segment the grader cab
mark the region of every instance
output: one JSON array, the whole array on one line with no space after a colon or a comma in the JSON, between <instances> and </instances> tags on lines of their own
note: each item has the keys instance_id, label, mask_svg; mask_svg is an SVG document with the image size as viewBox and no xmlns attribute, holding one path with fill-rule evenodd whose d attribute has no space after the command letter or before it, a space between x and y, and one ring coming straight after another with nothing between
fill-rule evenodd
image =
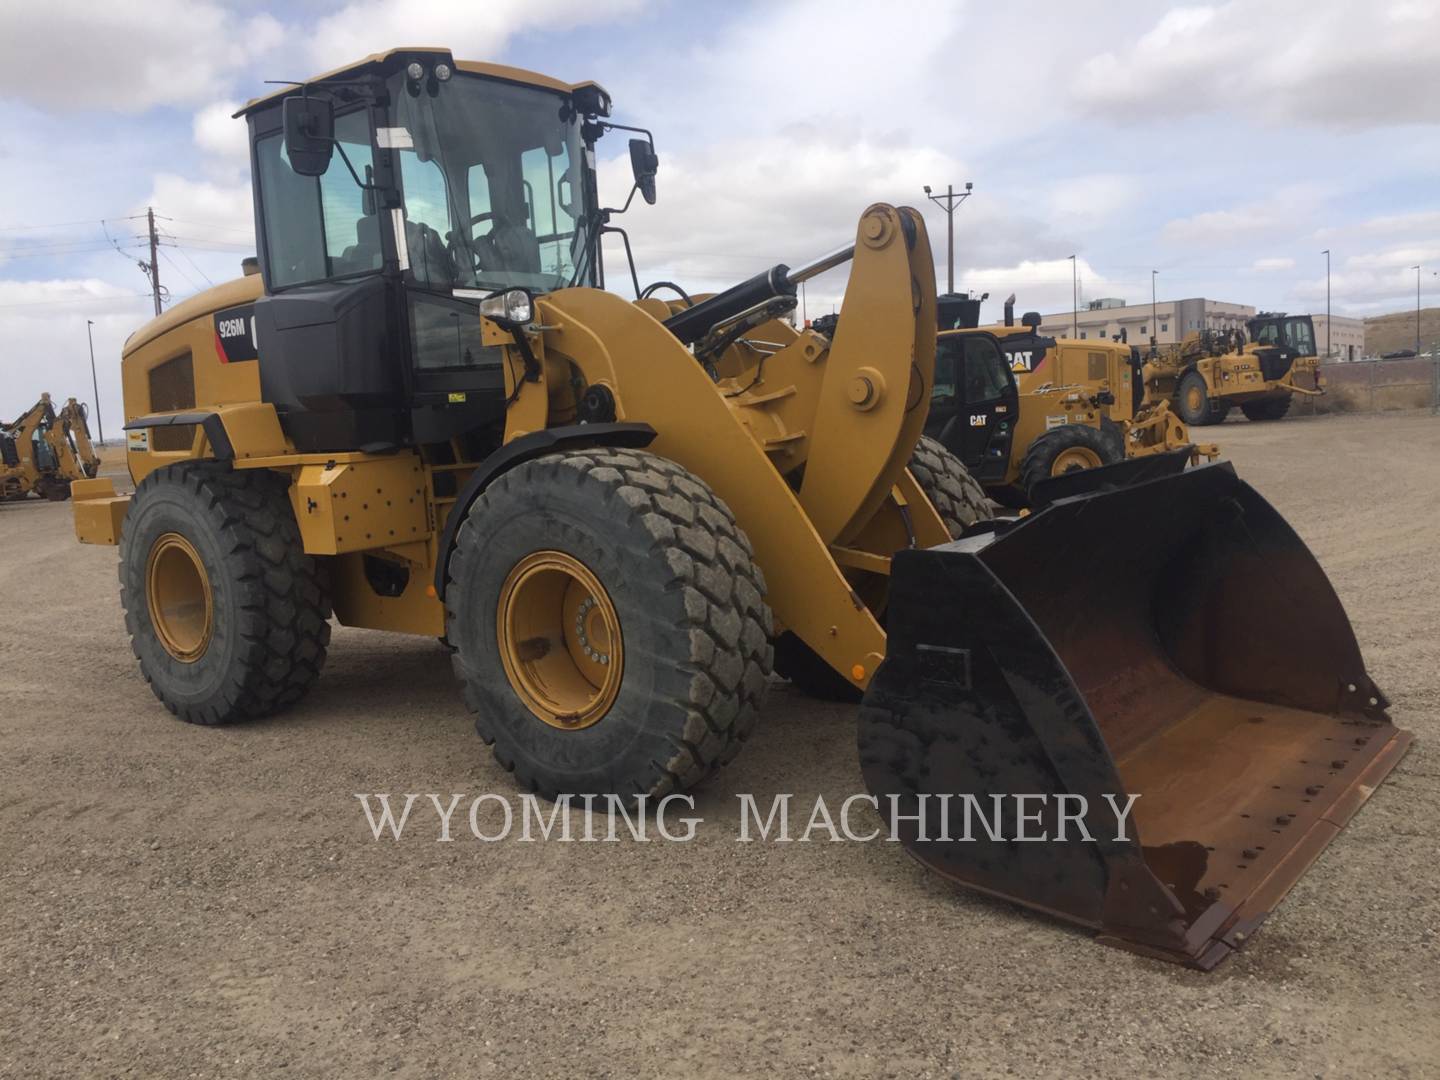
<instances>
[{"instance_id":1,"label":"grader cab","mask_svg":"<svg viewBox=\"0 0 1440 1080\"><path fill-rule=\"evenodd\" d=\"M1102 774L1113 762L1108 721L1154 706L1163 726L1212 692L1254 696L1257 713L1284 708L1290 749L1350 724L1369 749L1349 752L1361 771L1328 782L1357 802L1390 764L1402 739L1381 711L1325 699L1308 658L1278 657L1274 679L1238 683L1207 667L1207 648L1249 617L1245 594L1224 586L1261 556L1283 584L1292 568L1319 574L1297 538L1272 532L1260 554L1241 541L1198 559L1193 604L1170 629L1195 653L1183 676L1139 682L1137 698L1113 693L1114 671L1091 664L1064 632L1092 597L1023 588L1028 558L1049 553L1097 590L1127 571L1117 540L1128 517L1093 498L1061 499L1017 528L987 524L963 465L922 434L935 375L934 261L919 213L879 203L862 213L852 242L796 267L780 265L708 298L637 289L634 303L605 291L600 236L617 230L596 185L597 143L615 129L603 89L411 48L387 53L247 104L261 271L181 303L130 338L122 362L133 496L116 495L108 479L76 483L76 530L81 541L118 544L126 624L143 674L169 710L193 724L222 724L264 716L298 701L317 679L329 644L329 622L443 637L478 732L520 785L547 795L602 793L642 799L690 789L732 759L754 732L779 650L801 684L828 680L866 698L865 769L882 812L934 781L981 789L989 780L965 740L1003 714L994 746L1025 743ZM946 623L935 631L895 589L905 566L970 573L977 555L950 542L977 529L995 586L984 604L951 597L932 611ZM1225 485L1188 492L1168 544L1188 553L1224 518L1227 537L1275 515L1258 497L1236 501ZM828 336L786 322L800 282L848 264L842 323ZM1223 768L1233 789L1270 788L1270 759L1243 775L1192 740L1187 753L1150 760L1148 795L1170 766L1194 789ZM1146 642L1171 579L1136 578L1108 624L1128 642ZM658 160L648 134L630 141L635 193L653 201ZM1161 808L1144 827L1170 835L1222 809ZM877 748L874 725L906 726L901 707L924 713L925 733ZM1313 632L1355 645L1337 604L1314 619ZM1269 726L1230 732L1226 751L1271 744ZM1046 664L1044 685L996 674L996 665ZM1079 669L1063 720L1039 693L1061 694L1068 663ZM1150 942L1147 928L1109 920L1102 927L1125 943ZM1041 904L1039 884L1013 877L1002 893ZM1209 961L1210 951L1170 950L1170 958ZM1339 674L1378 696L1354 665ZM1208 944L1215 920L1192 931ZM1062 642L1058 659L1038 626Z\"/></svg>"}]
</instances>

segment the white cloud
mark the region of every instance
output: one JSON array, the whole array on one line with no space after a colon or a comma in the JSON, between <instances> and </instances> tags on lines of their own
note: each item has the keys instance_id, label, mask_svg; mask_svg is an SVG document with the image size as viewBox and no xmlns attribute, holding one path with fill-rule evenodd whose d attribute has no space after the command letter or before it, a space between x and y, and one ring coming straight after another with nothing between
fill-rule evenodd
<instances>
[{"instance_id":1,"label":"white cloud","mask_svg":"<svg viewBox=\"0 0 1440 1080\"><path fill-rule=\"evenodd\" d=\"M165 216L181 224L204 225L217 235L217 242L224 242L225 237L235 244L253 243L253 207L249 182L231 186L194 180L175 174L162 172L155 175L152 189L145 205L158 207Z\"/></svg>"},{"instance_id":2,"label":"white cloud","mask_svg":"<svg viewBox=\"0 0 1440 1080\"><path fill-rule=\"evenodd\" d=\"M1223 5L1174 9L1161 16L1153 28L1116 50L1108 50L1084 62L1074 80L1073 95L1082 109L1116 123L1136 124L1206 112L1236 112L1276 124L1302 124L1350 130L1408 124L1440 124L1440 5L1413 3L1368 4L1362 12L1347 0L1237 0Z\"/></svg>"},{"instance_id":3,"label":"white cloud","mask_svg":"<svg viewBox=\"0 0 1440 1080\"><path fill-rule=\"evenodd\" d=\"M1311 233L1317 213L1331 193L1329 189L1317 184L1297 184L1280 188L1263 199L1226 209L1206 211L1169 221L1163 226L1161 237L1168 244L1190 248L1218 248L1251 245L1277 239L1291 240L1298 234Z\"/></svg>"},{"instance_id":4,"label":"white cloud","mask_svg":"<svg viewBox=\"0 0 1440 1080\"><path fill-rule=\"evenodd\" d=\"M208 105L196 113L192 121L192 133L195 144L227 165L248 168L249 145L248 140L248 126L243 118L237 118L233 115L239 106L236 102L225 100Z\"/></svg>"},{"instance_id":5,"label":"white cloud","mask_svg":"<svg viewBox=\"0 0 1440 1080\"><path fill-rule=\"evenodd\" d=\"M372 53L419 42L447 45L458 58L494 58L516 33L557 28L569 29L608 21L640 10L647 0L591 0L582 4L572 0L488 0L484 3L463 3L456 0L358 0L324 17L306 32L312 64L317 72L350 63Z\"/></svg>"},{"instance_id":6,"label":"white cloud","mask_svg":"<svg viewBox=\"0 0 1440 1080\"><path fill-rule=\"evenodd\" d=\"M1074 283L1078 281L1078 303L1083 311L1087 301L1115 293L1113 284L1083 257L1077 257L1072 281L1072 266L1069 259L1024 260L1014 265L978 268L966 271L959 284L960 291L989 292L991 296L982 318L999 320L1004 298L1013 292L1016 296L1016 317L1027 311L1038 311L1046 314L1071 310L1075 295Z\"/></svg>"},{"instance_id":7,"label":"white cloud","mask_svg":"<svg viewBox=\"0 0 1440 1080\"><path fill-rule=\"evenodd\" d=\"M1296 264L1294 258L1284 257L1268 257L1256 259L1252 265L1251 269L1256 272L1265 273L1293 269Z\"/></svg>"},{"instance_id":8,"label":"white cloud","mask_svg":"<svg viewBox=\"0 0 1440 1080\"><path fill-rule=\"evenodd\" d=\"M0 96L32 102L46 108L97 108L136 113L155 106L191 103L213 97L218 86L246 69L254 58L279 45L285 36L281 25L268 14L245 17L215 2L183 0L149 0L142 4L96 4L78 0L50 0L5 17L0 43Z\"/></svg>"},{"instance_id":9,"label":"white cloud","mask_svg":"<svg viewBox=\"0 0 1440 1080\"><path fill-rule=\"evenodd\" d=\"M0 418L11 420L46 392L61 400L72 396L92 404L92 434L96 434L86 319L93 320L97 380L101 391L101 418L106 418L106 435L113 440L119 434L121 419L119 356L124 339L151 314L149 294L141 291L145 282L136 275L136 287L127 288L96 278L17 280L0 280L0 320L6 341L5 358L0 361Z\"/></svg>"},{"instance_id":10,"label":"white cloud","mask_svg":"<svg viewBox=\"0 0 1440 1080\"><path fill-rule=\"evenodd\" d=\"M1071 223L1091 226L1105 223L1132 209L1136 200L1143 193L1139 176L1114 172L1106 172L1069 177L1055 181L1047 198L1051 217Z\"/></svg>"}]
</instances>

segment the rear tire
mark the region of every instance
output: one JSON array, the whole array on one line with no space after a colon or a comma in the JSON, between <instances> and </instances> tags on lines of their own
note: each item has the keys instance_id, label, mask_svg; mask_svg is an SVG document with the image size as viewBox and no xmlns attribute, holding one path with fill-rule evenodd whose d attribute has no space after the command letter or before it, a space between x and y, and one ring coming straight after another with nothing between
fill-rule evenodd
<instances>
[{"instance_id":1,"label":"rear tire","mask_svg":"<svg viewBox=\"0 0 1440 1080\"><path fill-rule=\"evenodd\" d=\"M1191 426L1204 426L1223 422L1230 410L1230 405L1214 399L1210 394L1204 376L1193 370L1184 375L1177 386L1175 409L1185 423Z\"/></svg>"},{"instance_id":2,"label":"rear tire","mask_svg":"<svg viewBox=\"0 0 1440 1080\"><path fill-rule=\"evenodd\" d=\"M1033 441L1022 459L1019 477L1022 488L1028 493L1041 481L1063 474L1115 463L1123 459L1123 453L1117 453L1112 445L1098 429L1081 424L1068 424L1050 430Z\"/></svg>"},{"instance_id":3,"label":"rear tire","mask_svg":"<svg viewBox=\"0 0 1440 1080\"><path fill-rule=\"evenodd\" d=\"M994 517L995 509L979 482L975 480L961 460L936 440L928 436L921 436L908 464L911 473L948 528L952 538L959 538L967 528L978 522Z\"/></svg>"},{"instance_id":4,"label":"rear tire","mask_svg":"<svg viewBox=\"0 0 1440 1080\"><path fill-rule=\"evenodd\" d=\"M445 604L452 663L482 739L521 785L552 799L563 794L663 795L692 788L734 757L755 728L773 662L772 619L750 543L725 504L703 482L673 461L639 450L596 448L549 455L522 463L493 481L468 510L449 561ZM584 647L578 656L571 625Z\"/></svg>"},{"instance_id":5,"label":"rear tire","mask_svg":"<svg viewBox=\"0 0 1440 1080\"><path fill-rule=\"evenodd\" d=\"M330 606L319 562L305 553L282 477L264 470L235 472L217 463L178 464L150 473L137 487L119 539L121 600L134 652L155 695L173 713L190 724L219 725L267 716L303 698L323 667L330 635Z\"/></svg>"},{"instance_id":6,"label":"rear tire","mask_svg":"<svg viewBox=\"0 0 1440 1080\"><path fill-rule=\"evenodd\" d=\"M1255 421L1266 421L1282 419L1288 412L1293 400L1293 395L1288 393L1282 397L1262 400L1250 403L1245 403L1240 406L1242 411L1248 420Z\"/></svg>"}]
</instances>

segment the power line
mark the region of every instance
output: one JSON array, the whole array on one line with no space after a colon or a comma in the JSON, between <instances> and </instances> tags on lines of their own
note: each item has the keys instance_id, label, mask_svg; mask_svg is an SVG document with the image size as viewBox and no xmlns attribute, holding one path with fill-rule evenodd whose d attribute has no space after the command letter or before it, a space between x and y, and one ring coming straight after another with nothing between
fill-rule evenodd
<instances>
[{"instance_id":1,"label":"power line","mask_svg":"<svg viewBox=\"0 0 1440 1080\"><path fill-rule=\"evenodd\" d=\"M183 247L174 242L175 238L170 236L172 243L170 246L174 247L206 282L209 286L213 287L214 283Z\"/></svg>"},{"instance_id":2,"label":"power line","mask_svg":"<svg viewBox=\"0 0 1440 1080\"><path fill-rule=\"evenodd\" d=\"M87 219L89 220L43 224L22 225L0 228L0 235L13 232L32 231L83 226L92 226L97 223L96 219ZM135 215L130 217L112 217L108 220L120 221L125 220L137 220L145 215Z\"/></svg>"},{"instance_id":3,"label":"power line","mask_svg":"<svg viewBox=\"0 0 1440 1080\"><path fill-rule=\"evenodd\" d=\"M198 290L201 288L188 273L161 248L158 254L170 265L192 286Z\"/></svg>"},{"instance_id":4,"label":"power line","mask_svg":"<svg viewBox=\"0 0 1440 1080\"><path fill-rule=\"evenodd\" d=\"M151 292L116 294L109 296L100 296L88 295L65 299L41 301L29 301L20 303L0 305L0 310L5 310L38 306L53 306L77 304L94 304L103 303L115 300L131 300L151 297Z\"/></svg>"}]
</instances>

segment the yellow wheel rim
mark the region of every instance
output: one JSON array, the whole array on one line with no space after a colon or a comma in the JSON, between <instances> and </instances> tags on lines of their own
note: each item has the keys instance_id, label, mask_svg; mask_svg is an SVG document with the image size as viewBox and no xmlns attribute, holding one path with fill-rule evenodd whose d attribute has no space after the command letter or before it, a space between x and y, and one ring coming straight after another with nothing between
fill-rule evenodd
<instances>
[{"instance_id":1,"label":"yellow wheel rim","mask_svg":"<svg viewBox=\"0 0 1440 1080\"><path fill-rule=\"evenodd\" d=\"M191 542L180 534L171 532L159 536L152 546L147 560L146 577L146 592L151 621L158 639L167 652L178 661L192 664L205 653L212 636L214 619L212 591L202 560Z\"/></svg>"},{"instance_id":2,"label":"yellow wheel rim","mask_svg":"<svg viewBox=\"0 0 1440 1080\"><path fill-rule=\"evenodd\" d=\"M1099 455L1091 449L1084 447L1072 447L1064 450L1058 455L1052 465L1051 476L1058 476L1066 473L1099 467L1102 463Z\"/></svg>"},{"instance_id":3,"label":"yellow wheel rim","mask_svg":"<svg viewBox=\"0 0 1440 1080\"><path fill-rule=\"evenodd\" d=\"M608 595L594 574L580 561L560 551L540 551L526 556L510 571L501 589L497 617L500 655L508 681L519 698L538 719L561 730L579 730L601 721L617 697L623 676L623 640L618 616Z\"/></svg>"},{"instance_id":4,"label":"yellow wheel rim","mask_svg":"<svg viewBox=\"0 0 1440 1080\"><path fill-rule=\"evenodd\" d=\"M1187 409L1192 413L1198 413L1202 407L1203 403L1203 394L1198 386L1192 386L1188 389L1186 399Z\"/></svg>"}]
</instances>

